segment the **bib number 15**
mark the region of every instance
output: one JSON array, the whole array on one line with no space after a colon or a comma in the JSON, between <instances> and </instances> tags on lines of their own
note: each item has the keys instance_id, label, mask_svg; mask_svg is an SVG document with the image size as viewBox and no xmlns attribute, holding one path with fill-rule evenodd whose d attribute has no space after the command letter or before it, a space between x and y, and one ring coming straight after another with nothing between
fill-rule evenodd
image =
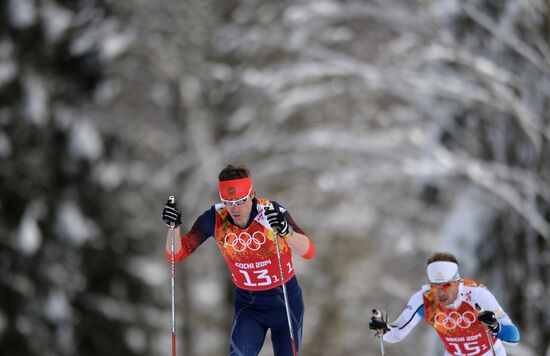
<instances>
[{"instance_id":1,"label":"bib number 15","mask_svg":"<svg viewBox=\"0 0 550 356\"><path fill-rule=\"evenodd\" d=\"M482 349L476 340L475 342L457 343L448 343L457 350L452 354L458 356L463 356L480 355L482 351Z\"/></svg>"}]
</instances>

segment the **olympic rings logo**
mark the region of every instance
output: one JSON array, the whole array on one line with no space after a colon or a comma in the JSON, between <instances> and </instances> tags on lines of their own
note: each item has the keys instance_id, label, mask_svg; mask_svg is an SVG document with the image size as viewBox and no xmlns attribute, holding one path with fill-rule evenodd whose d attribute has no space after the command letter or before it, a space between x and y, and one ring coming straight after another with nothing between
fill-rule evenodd
<instances>
[{"instance_id":1,"label":"olympic rings logo","mask_svg":"<svg viewBox=\"0 0 550 356\"><path fill-rule=\"evenodd\" d=\"M236 252L244 252L247 248L253 251L259 250L262 245L266 242L266 236L260 231L256 231L251 235L246 232L242 232L238 235L231 232L226 234L224 238L224 246L229 246L233 248Z\"/></svg>"},{"instance_id":2,"label":"olympic rings logo","mask_svg":"<svg viewBox=\"0 0 550 356\"><path fill-rule=\"evenodd\" d=\"M442 312L437 313L434 318L434 322L436 325L440 325L449 330L455 329L457 327L464 329L468 328L475 323L477 319L474 313L470 311L465 311L462 315L455 311L451 311L448 315Z\"/></svg>"}]
</instances>

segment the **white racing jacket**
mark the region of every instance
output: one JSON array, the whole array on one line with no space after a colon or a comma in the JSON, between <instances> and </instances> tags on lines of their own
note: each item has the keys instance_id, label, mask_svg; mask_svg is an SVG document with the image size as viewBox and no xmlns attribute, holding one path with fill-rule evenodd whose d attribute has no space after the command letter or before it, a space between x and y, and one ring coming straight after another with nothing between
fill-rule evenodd
<instances>
[{"instance_id":1,"label":"white racing jacket","mask_svg":"<svg viewBox=\"0 0 550 356\"><path fill-rule=\"evenodd\" d=\"M506 352L502 342L516 345L519 341L519 333L516 327L489 290L479 283L462 279L459 286L457 298L453 304L446 306L439 304L434 294L430 289L429 285L425 285L410 298L406 308L396 320L389 325L390 330L383 335L383 340L390 343L395 343L403 340L418 323L422 318L436 330L441 339L446 350L445 356L478 356L491 355L489 334L493 342L496 355L505 356ZM498 334L487 333L485 327L478 322L477 317L479 310L490 310L494 312L501 327Z\"/></svg>"}]
</instances>

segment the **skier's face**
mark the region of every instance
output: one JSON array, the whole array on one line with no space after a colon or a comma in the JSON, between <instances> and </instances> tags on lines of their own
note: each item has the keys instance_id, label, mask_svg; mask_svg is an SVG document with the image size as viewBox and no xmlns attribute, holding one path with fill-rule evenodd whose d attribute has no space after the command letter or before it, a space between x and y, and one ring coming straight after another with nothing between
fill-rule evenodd
<instances>
[{"instance_id":1,"label":"skier's face","mask_svg":"<svg viewBox=\"0 0 550 356\"><path fill-rule=\"evenodd\" d=\"M252 210L252 206L253 194L250 193L245 197L237 200L240 202L245 202L239 205L237 204L227 204L225 200L224 202L227 210L235 222L239 227L245 227L248 222Z\"/></svg>"},{"instance_id":2,"label":"skier's face","mask_svg":"<svg viewBox=\"0 0 550 356\"><path fill-rule=\"evenodd\" d=\"M452 304L456 300L458 293L458 289L459 281L450 281L450 282L439 284L430 284L432 290L435 294L439 302L440 303L445 306Z\"/></svg>"}]
</instances>

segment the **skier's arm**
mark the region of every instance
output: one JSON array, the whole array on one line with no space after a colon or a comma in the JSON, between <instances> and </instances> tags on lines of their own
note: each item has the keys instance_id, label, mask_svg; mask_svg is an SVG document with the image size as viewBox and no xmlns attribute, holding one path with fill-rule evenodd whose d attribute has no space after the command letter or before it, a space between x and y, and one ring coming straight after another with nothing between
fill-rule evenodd
<instances>
[{"instance_id":1,"label":"skier's arm","mask_svg":"<svg viewBox=\"0 0 550 356\"><path fill-rule=\"evenodd\" d=\"M301 256L306 259L311 259L315 256L316 250L314 245L312 241L298 225L294 220L287 209L283 207L279 204L273 200L272 204L276 210L280 211L280 220L286 220L286 223L292 227L291 231L288 237L285 238L285 240L288 244L293 252ZM285 223L281 221L280 224L284 225Z\"/></svg>"},{"instance_id":2,"label":"skier's arm","mask_svg":"<svg viewBox=\"0 0 550 356\"><path fill-rule=\"evenodd\" d=\"M297 224L292 217L287 209L284 213L284 215L287 220L289 224L293 228L293 232L290 237L286 239L286 241L294 252L306 259L310 259L314 258L316 251L314 244L311 240L305 233Z\"/></svg>"},{"instance_id":3,"label":"skier's arm","mask_svg":"<svg viewBox=\"0 0 550 356\"><path fill-rule=\"evenodd\" d=\"M395 321L389 325L389 331L383 335L383 341L391 343L396 343L404 339L423 317L424 313L424 308L422 295L422 291L417 291L410 299L405 309Z\"/></svg>"},{"instance_id":4,"label":"skier's arm","mask_svg":"<svg viewBox=\"0 0 550 356\"><path fill-rule=\"evenodd\" d=\"M294 252L305 258L313 258L314 256L315 247L309 238L305 235L295 231L285 240ZM308 253L311 248L313 252Z\"/></svg>"},{"instance_id":5,"label":"skier's arm","mask_svg":"<svg viewBox=\"0 0 550 356\"><path fill-rule=\"evenodd\" d=\"M494 313L497 321L500 325L500 330L496 333L496 337L500 339L504 342L511 345L515 345L519 342L520 338L519 330L513 323L509 317L504 311L492 293L487 289L482 287L477 290L477 302L481 309L490 311Z\"/></svg>"},{"instance_id":6,"label":"skier's arm","mask_svg":"<svg viewBox=\"0 0 550 356\"><path fill-rule=\"evenodd\" d=\"M179 226L173 230L176 237L174 247L175 261L178 262L187 257L199 247L207 238L213 234L213 229L215 217L214 208L212 208L200 216L195 222L190 230L185 234L180 236L181 232ZM171 233L170 229L167 234L166 243L166 256L167 260L171 260Z\"/></svg>"}]
</instances>

